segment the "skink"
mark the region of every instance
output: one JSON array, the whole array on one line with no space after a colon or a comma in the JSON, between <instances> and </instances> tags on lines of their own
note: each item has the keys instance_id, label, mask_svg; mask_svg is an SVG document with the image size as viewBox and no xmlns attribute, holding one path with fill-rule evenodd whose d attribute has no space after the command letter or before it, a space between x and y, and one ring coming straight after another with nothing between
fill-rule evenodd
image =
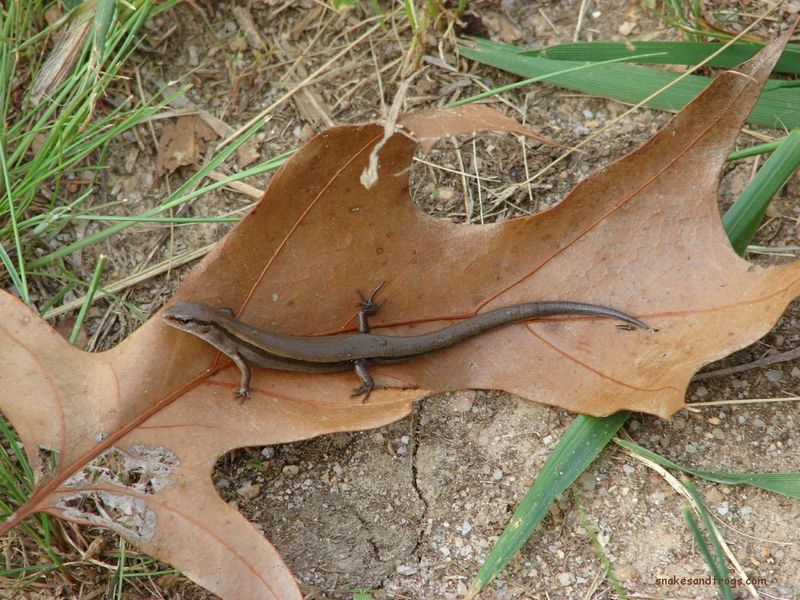
<instances>
[{"instance_id":1,"label":"skink","mask_svg":"<svg viewBox=\"0 0 800 600\"><path fill-rule=\"evenodd\" d=\"M641 328L649 328L645 323L620 311L600 305L563 301L548 301L524 303L488 311L432 332L410 336L390 336L370 333L368 318L380 308L373 300L379 286L361 304L359 315L359 333L316 336L295 336L266 331L252 327L236 319L232 310L225 308L215 309L202 304L179 302L164 310L162 316L168 324L201 338L229 357L241 371L240 387L234 394L242 399L249 397L250 364L269 369L315 373L336 372L353 368L363 384L352 391L354 396L363 395L364 403L376 386L367 369L367 365L394 363L447 348L468 339L502 326L543 317L562 315L582 315L614 318Z\"/></svg>"}]
</instances>

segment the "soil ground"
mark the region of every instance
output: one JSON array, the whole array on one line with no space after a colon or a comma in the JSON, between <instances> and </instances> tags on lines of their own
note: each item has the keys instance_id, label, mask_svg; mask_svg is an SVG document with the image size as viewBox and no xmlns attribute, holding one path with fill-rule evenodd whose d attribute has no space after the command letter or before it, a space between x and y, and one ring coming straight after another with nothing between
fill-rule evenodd
<instances>
[{"instance_id":1,"label":"soil ground","mask_svg":"<svg viewBox=\"0 0 800 600\"><path fill-rule=\"evenodd\" d=\"M242 449L220 459L214 476L216 488L274 543L310 598L350 598L356 589L370 590L374 598L459 598L573 416L491 391L461 391L418 401L414 415L380 430L334 435L280 447ZM397 89L411 36L403 14L381 26L365 4L339 15L322 2L263 0L250 2L188 2L148 25L147 45L136 55L145 90L173 81L192 84L185 98L236 128L290 90L296 90L273 110L258 149L261 160L298 146L327 125L380 119ZM482 596L486 598L617 598L592 542L599 543L620 585L633 598L714 598L715 585L660 583L665 578L705 578L709 575L680 511L687 502L662 476L611 445L560 501L522 552ZM481 173L497 178L482 191L482 206L473 188L466 191L459 176L419 163L414 174L414 199L435 216L478 223L528 214L556 203L581 177L642 144L670 115L643 109L614 126L529 188L519 183L558 155L558 150L496 136L480 137L474 158L471 142L444 144L425 160L469 171L476 159ZM624 427L624 435L678 463L696 469L739 471L800 471L800 424L794 403L757 403L682 410L670 420L635 414ZM796 500L747 487L734 487L697 480L697 484L724 538L764 598L800 598L800 505ZM621 104L539 84L508 94L497 104L542 134L567 145L575 144L625 110ZM470 3L489 38L538 48L573 39L581 2L506 1ZM515 78L456 57L449 39L430 37L403 107L405 111L439 105ZM112 144L112 167L103 179L106 198L127 197L127 212L138 213L180 182L189 166L159 180L155 175L155 141L165 123L154 122L152 132L141 130L144 151L129 137ZM688 390L687 401L788 397L800 392L800 362L792 361L696 383ZM666 29L637 3L589 1L579 39L676 39L675 30ZM797 248L800 187L795 176L775 203L756 243ZM768 337L723 362L727 367L798 346L798 306L793 306ZM141 228L108 243L118 275L137 269L156 233ZM148 312L158 309L185 271L180 269L134 288L128 300ZM253 199L231 190L202 197L191 209L194 215L218 215L243 210ZM163 253L199 247L221 238L227 226L179 228ZM750 179L753 160L728 169L719 198L723 210ZM134 320L122 315L97 346L110 347L137 326ZM163 583L163 597L210 597L187 582ZM261 48L248 36L235 4L249 14L266 45ZM750 21L734 18L728 26L734 30ZM770 22L760 33L775 33L778 23ZM90 327L98 328L102 311L96 310ZM247 183L263 190L265 178ZM337 59L336 50L351 47Z\"/></svg>"}]
</instances>

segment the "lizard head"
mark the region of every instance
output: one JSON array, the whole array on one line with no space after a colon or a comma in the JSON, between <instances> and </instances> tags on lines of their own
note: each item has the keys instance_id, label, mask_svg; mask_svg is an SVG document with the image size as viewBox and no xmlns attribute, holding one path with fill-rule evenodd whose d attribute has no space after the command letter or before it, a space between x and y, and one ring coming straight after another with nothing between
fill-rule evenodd
<instances>
[{"instance_id":1,"label":"lizard head","mask_svg":"<svg viewBox=\"0 0 800 600\"><path fill-rule=\"evenodd\" d=\"M212 327L218 318L218 311L202 304L187 302L177 302L164 310L161 315L165 322L173 327L196 334L205 328Z\"/></svg>"}]
</instances>

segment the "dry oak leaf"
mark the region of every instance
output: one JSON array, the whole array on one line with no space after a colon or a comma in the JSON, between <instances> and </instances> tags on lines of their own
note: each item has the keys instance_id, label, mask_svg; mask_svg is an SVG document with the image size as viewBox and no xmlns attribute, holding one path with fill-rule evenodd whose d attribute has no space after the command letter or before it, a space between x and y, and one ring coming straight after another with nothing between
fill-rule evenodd
<instances>
[{"instance_id":1,"label":"dry oak leaf","mask_svg":"<svg viewBox=\"0 0 800 600\"><path fill-rule=\"evenodd\" d=\"M9 294L0 293L0 375L3 379L0 409L16 428L37 480L32 497L0 526L0 535L34 512L44 511L62 518L111 528L146 552L177 567L196 582L226 599L300 598L293 576L265 537L217 495L209 474L219 456L236 447L285 443L328 433L378 427L409 414L416 391L381 395L365 405L350 396L352 373L322 378L273 372L274 380L259 371L253 379L251 400L243 404L230 398L239 376L204 342L166 326L160 318L151 319L115 349L91 355L69 346L55 331ZM367 266L362 255L340 263L323 261L326 251L344 251L363 231L370 237L379 230L361 230L361 221L354 222L355 231L340 230L341 217L359 216L358 176L371 147L384 133L380 126L334 128L308 145L275 178L262 202L187 278L173 297L246 309L242 317L254 323L306 333L347 328L355 311L355 288L373 284L374 272L366 279L357 268ZM528 129L486 107L469 107L452 112L416 116L428 137L490 128L532 136ZM400 134L380 171L382 177L406 176L413 141ZM291 239L311 233L313 245L300 249ZM399 207L398 196L386 200ZM324 231L308 229L323 224Z\"/></svg>"},{"instance_id":2,"label":"dry oak leaf","mask_svg":"<svg viewBox=\"0 0 800 600\"><path fill-rule=\"evenodd\" d=\"M155 163L156 175L160 177L167 173L172 173L179 167L198 163L207 142L215 138L217 134L204 120L197 115L185 115L177 118L175 123L164 126L159 141Z\"/></svg>"},{"instance_id":3,"label":"dry oak leaf","mask_svg":"<svg viewBox=\"0 0 800 600\"><path fill-rule=\"evenodd\" d=\"M681 407L688 379L702 365L763 336L798 291L800 272L796 263L763 270L735 256L721 227L716 201L717 181L724 159L782 47L785 37L739 68L722 75L643 147L583 181L559 206L535 216L487 226L459 225L429 217L408 200L408 171L416 143L404 132L392 134L379 152L378 184L365 191L358 181L385 129L378 124L332 128L311 140L275 175L262 201L185 280L173 298L232 307L246 323L300 335L354 330L354 291L387 281L383 294L389 301L372 320L375 329L388 333L418 333L494 307L533 300L562 299L602 303L643 318L659 331L622 331L607 319L561 318L506 327L427 357L372 369L379 382L417 383L419 390L378 390L366 405L349 395L356 381L352 373L316 375L255 369L251 400L242 405L229 399L239 377L230 362L200 340L151 319L114 350L92 355L74 349L15 299L0 293L0 373L4 378L0 407L17 429L38 479L33 496L0 527L0 534L36 510L112 528L149 553L176 566L201 585L227 599L300 597L294 580L266 539L217 496L209 477L216 458L233 447L289 442L330 432L377 427L411 411L411 399L435 391L470 387L503 389L534 400L600 416L625 408L667 416ZM436 111L404 117L400 122L417 139L482 129L487 121L497 130L518 133L527 131L485 107L464 107L441 116ZM55 467L45 473L42 449L53 454Z\"/></svg>"}]
</instances>

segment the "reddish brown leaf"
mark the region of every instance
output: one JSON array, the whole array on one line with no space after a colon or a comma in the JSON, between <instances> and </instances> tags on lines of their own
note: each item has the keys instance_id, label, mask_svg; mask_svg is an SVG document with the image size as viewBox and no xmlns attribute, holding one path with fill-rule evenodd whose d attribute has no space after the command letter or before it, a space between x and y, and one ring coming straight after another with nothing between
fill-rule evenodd
<instances>
[{"instance_id":1,"label":"reddish brown leaf","mask_svg":"<svg viewBox=\"0 0 800 600\"><path fill-rule=\"evenodd\" d=\"M268 541L239 514L220 499L210 482L210 471L220 454L240 446L289 442L328 433L376 427L400 418L409 413L415 392L389 394L366 405L350 397L352 375L343 374L332 378L286 377L282 372L271 385L260 372L254 382L252 400L243 405L231 399L231 381L237 377L206 344L152 319L115 350L93 355L74 349L10 295L0 294L0 335L3 339L2 373L10 373L0 407L16 427L39 482L32 499L3 526L2 532L32 512L46 511L67 519L110 527L149 553L177 566L197 582L226 598L290 598L300 596L293 579ZM337 173L342 167L357 178L355 158L366 157L370 146L358 146L354 156L352 132L382 132L374 126L335 129L331 134L339 147L326 155L326 169L312 176L302 173L303 165L317 173L313 150L278 177L278 194L286 185L298 187L292 193L296 198L305 194L306 203L290 202L288 208L270 206L272 193L242 222L242 232L229 236L186 280L175 297L239 307L269 299L263 317L304 332L347 326L354 309L356 288L374 282L353 272L341 280L321 274L321 279L307 279L302 290L283 280L284 267L290 267L294 280L306 267L285 263L286 257L298 249L287 239L305 227L303 221L319 203L315 191L339 186ZM471 111L470 129L482 130L481 116L494 128L528 132L512 120L484 108ZM45 474L39 448L56 454L56 470ZM315 236L328 236L332 222ZM401 135L408 149L414 145Z\"/></svg>"},{"instance_id":2,"label":"reddish brown leaf","mask_svg":"<svg viewBox=\"0 0 800 600\"><path fill-rule=\"evenodd\" d=\"M487 111L485 106L481 105L468 104L445 111L434 109L423 110L403 116L401 123L412 136L416 142L424 148L430 148L437 141L443 137L458 132L470 132L477 129L482 130L502 131L524 135L543 144L552 145L559 145L552 141L536 134L527 128L520 125L501 113ZM475 124L480 126L476 129Z\"/></svg>"},{"instance_id":3,"label":"reddish brown leaf","mask_svg":"<svg viewBox=\"0 0 800 600\"><path fill-rule=\"evenodd\" d=\"M769 269L754 268L731 252L716 207L717 179L726 154L781 49L784 38L737 71L723 75L642 148L582 182L560 205L540 215L483 227L457 225L425 215L408 199L408 170L415 143L401 132L390 136L379 153L377 185L365 190L359 179L385 129L379 125L337 127L311 140L274 178L260 204L186 279L173 299L234 307L245 322L301 335L353 330L355 291L386 281L383 295L389 300L372 322L384 332L420 332L498 306L533 300L566 299L607 304L646 319L658 332L620 330L604 319L557 319L507 327L431 356L373 370L379 381L418 384L419 390L377 391L366 405L350 397L354 374L309 375L255 369L251 401L242 405L229 399L239 380L234 368L205 343L152 318L117 348L97 355L75 350L15 299L0 294L0 373L4 378L0 407L15 425L38 479L33 498L0 528L0 534L36 510L111 527L152 555L174 564L200 584L226 598L296 598L300 593L270 543L215 494L209 475L217 456L234 447L288 442L332 432L376 427L409 413L411 399L438 390L478 387L505 389L534 400L600 416L624 408L667 416L682 406L685 387L695 369L765 334L797 290L800 272L796 263ZM405 120L419 138L484 129L487 120L502 131L519 131L486 108L477 108L442 132L440 112ZM45 473L38 449L55 452L56 470Z\"/></svg>"}]
</instances>

